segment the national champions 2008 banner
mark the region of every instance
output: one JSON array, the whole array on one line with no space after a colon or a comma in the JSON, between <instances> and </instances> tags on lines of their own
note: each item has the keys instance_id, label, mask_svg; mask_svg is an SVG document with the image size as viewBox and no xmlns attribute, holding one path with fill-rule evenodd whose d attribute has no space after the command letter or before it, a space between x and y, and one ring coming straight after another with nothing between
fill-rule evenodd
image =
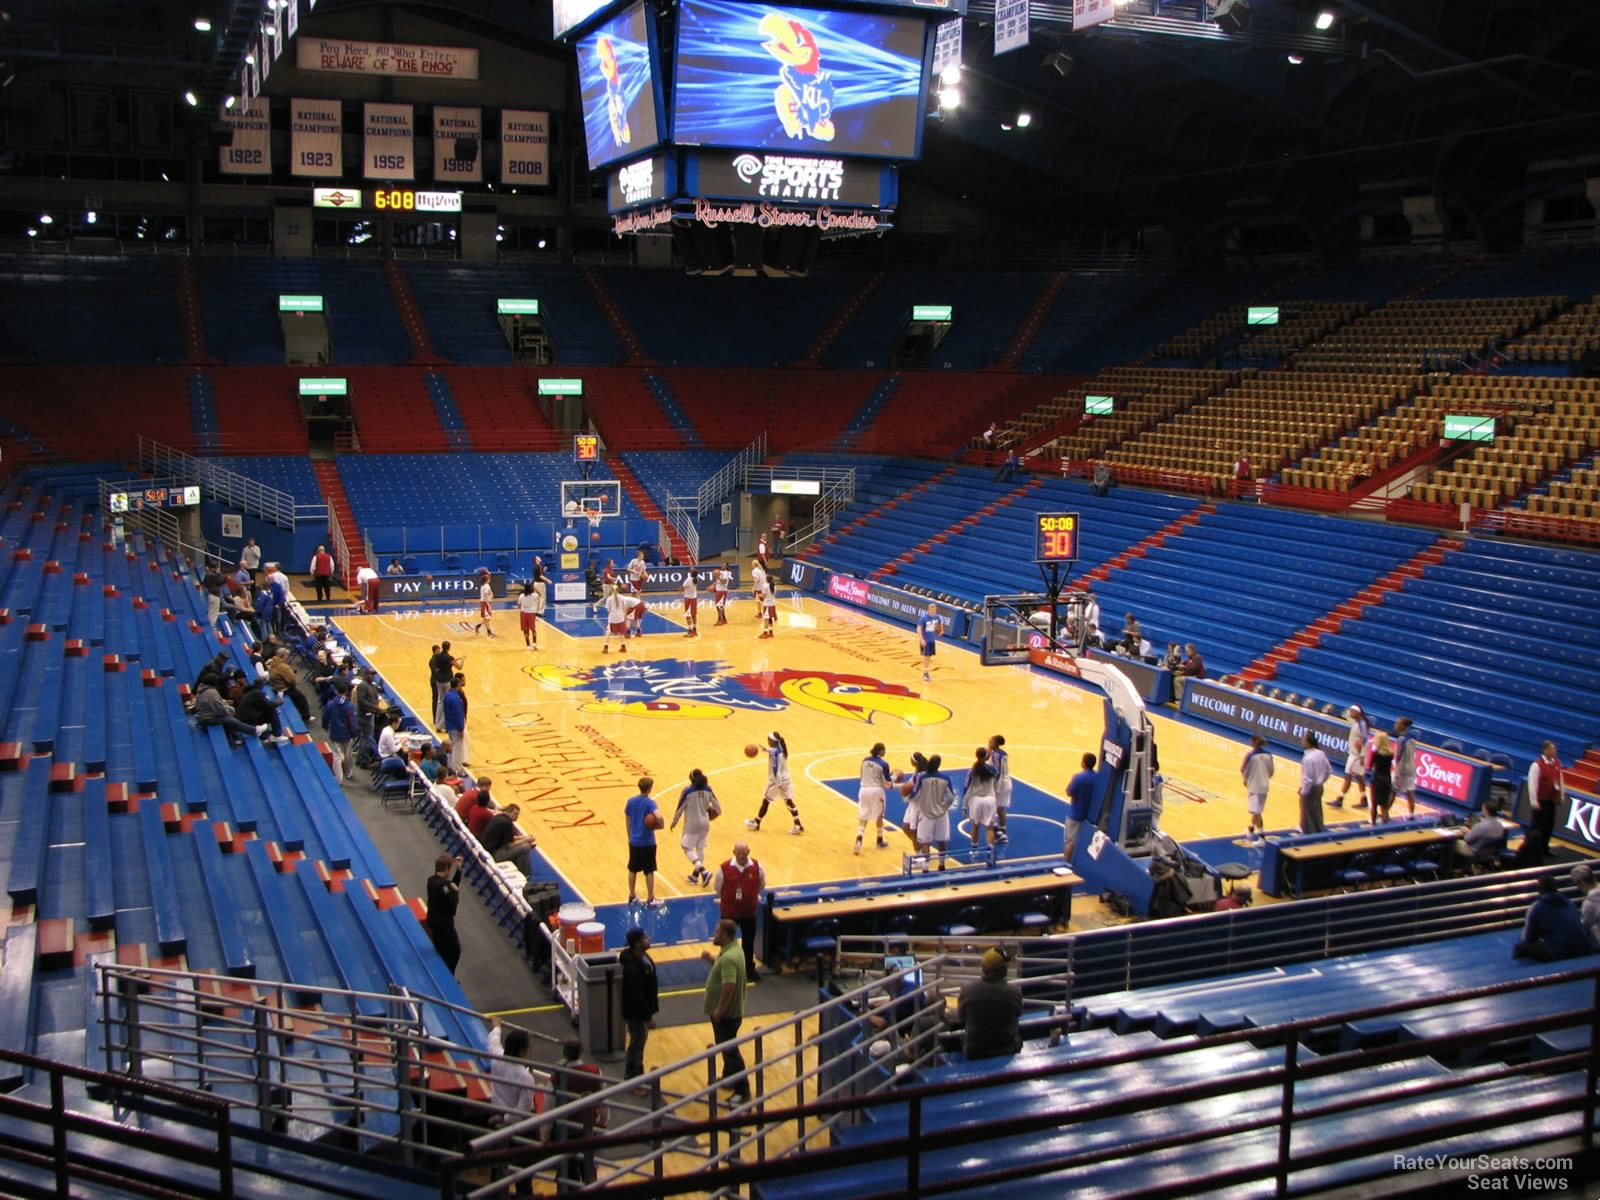
<instances>
[{"instance_id":1,"label":"national champions 2008 banner","mask_svg":"<svg viewBox=\"0 0 1600 1200\"><path fill-rule=\"evenodd\" d=\"M414 180L414 122L412 105L368 102L364 107L364 131L363 174L365 178L385 180Z\"/></svg>"},{"instance_id":2,"label":"national champions 2008 banner","mask_svg":"<svg viewBox=\"0 0 1600 1200\"><path fill-rule=\"evenodd\" d=\"M549 136L549 112L504 109L501 115L501 183L507 185L544 186L548 184Z\"/></svg>"}]
</instances>

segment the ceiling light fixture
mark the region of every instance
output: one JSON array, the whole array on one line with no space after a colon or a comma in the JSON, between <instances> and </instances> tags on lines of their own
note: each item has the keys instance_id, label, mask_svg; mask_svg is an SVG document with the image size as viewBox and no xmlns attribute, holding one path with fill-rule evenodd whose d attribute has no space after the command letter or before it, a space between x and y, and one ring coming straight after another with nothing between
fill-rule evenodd
<instances>
[{"instance_id":1,"label":"ceiling light fixture","mask_svg":"<svg viewBox=\"0 0 1600 1200\"><path fill-rule=\"evenodd\" d=\"M95 210L90 210L85 213L85 223L92 225L97 222L97 214Z\"/></svg>"},{"instance_id":2,"label":"ceiling light fixture","mask_svg":"<svg viewBox=\"0 0 1600 1200\"><path fill-rule=\"evenodd\" d=\"M1297 65L1302 65L1305 61L1303 56L1296 54L1287 54L1287 60L1290 64Z\"/></svg>"},{"instance_id":3,"label":"ceiling light fixture","mask_svg":"<svg viewBox=\"0 0 1600 1200\"><path fill-rule=\"evenodd\" d=\"M198 98L192 90L186 90L183 95L185 101L189 106L194 107L198 105Z\"/></svg>"},{"instance_id":4,"label":"ceiling light fixture","mask_svg":"<svg viewBox=\"0 0 1600 1200\"><path fill-rule=\"evenodd\" d=\"M1330 11L1324 10L1319 13L1315 19L1315 28L1319 31L1327 31L1332 27L1336 19L1336 15Z\"/></svg>"},{"instance_id":5,"label":"ceiling light fixture","mask_svg":"<svg viewBox=\"0 0 1600 1200\"><path fill-rule=\"evenodd\" d=\"M246 54L244 60L247 65L254 65L256 60L253 52Z\"/></svg>"},{"instance_id":6,"label":"ceiling light fixture","mask_svg":"<svg viewBox=\"0 0 1600 1200\"><path fill-rule=\"evenodd\" d=\"M194 20L193 25L196 32L205 33L211 32L213 27L211 21L203 17L199 17Z\"/></svg>"},{"instance_id":7,"label":"ceiling light fixture","mask_svg":"<svg viewBox=\"0 0 1600 1200\"><path fill-rule=\"evenodd\" d=\"M952 110L960 106L962 96L959 88L947 87L938 92L939 107L945 110Z\"/></svg>"},{"instance_id":8,"label":"ceiling light fixture","mask_svg":"<svg viewBox=\"0 0 1600 1200\"><path fill-rule=\"evenodd\" d=\"M940 83L949 86L959 85L961 77L961 68L959 63L953 63L943 68L940 74Z\"/></svg>"},{"instance_id":9,"label":"ceiling light fixture","mask_svg":"<svg viewBox=\"0 0 1600 1200\"><path fill-rule=\"evenodd\" d=\"M1028 128L1032 122L1032 117L1030 113L1024 111L1019 114L1016 121L1017 128Z\"/></svg>"},{"instance_id":10,"label":"ceiling light fixture","mask_svg":"<svg viewBox=\"0 0 1600 1200\"><path fill-rule=\"evenodd\" d=\"M225 109L230 110L236 105L236 96L230 95L225 98L224 105Z\"/></svg>"},{"instance_id":11,"label":"ceiling light fixture","mask_svg":"<svg viewBox=\"0 0 1600 1200\"><path fill-rule=\"evenodd\" d=\"M53 223L53 217L47 213L42 213L39 218L39 224L45 225L49 225Z\"/></svg>"}]
</instances>

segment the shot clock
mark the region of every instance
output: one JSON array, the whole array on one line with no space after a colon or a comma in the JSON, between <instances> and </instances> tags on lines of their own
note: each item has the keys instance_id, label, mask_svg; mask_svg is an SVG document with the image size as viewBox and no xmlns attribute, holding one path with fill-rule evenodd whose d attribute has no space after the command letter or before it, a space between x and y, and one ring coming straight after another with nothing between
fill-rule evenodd
<instances>
[{"instance_id":1,"label":"shot clock","mask_svg":"<svg viewBox=\"0 0 1600 1200\"><path fill-rule=\"evenodd\" d=\"M1035 563L1042 564L1073 562L1077 556L1079 525L1079 513L1037 513L1036 517L1035 536Z\"/></svg>"}]
</instances>

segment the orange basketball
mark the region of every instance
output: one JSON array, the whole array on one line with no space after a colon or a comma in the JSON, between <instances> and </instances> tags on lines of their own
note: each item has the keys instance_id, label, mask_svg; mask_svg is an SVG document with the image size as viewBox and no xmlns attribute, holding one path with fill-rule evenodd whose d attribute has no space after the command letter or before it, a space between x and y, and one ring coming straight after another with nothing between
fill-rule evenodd
<instances>
[{"instance_id":1,"label":"orange basketball","mask_svg":"<svg viewBox=\"0 0 1600 1200\"><path fill-rule=\"evenodd\" d=\"M744 751L747 757L754 758L758 756L760 752L758 746L752 743L746 745Z\"/></svg>"}]
</instances>

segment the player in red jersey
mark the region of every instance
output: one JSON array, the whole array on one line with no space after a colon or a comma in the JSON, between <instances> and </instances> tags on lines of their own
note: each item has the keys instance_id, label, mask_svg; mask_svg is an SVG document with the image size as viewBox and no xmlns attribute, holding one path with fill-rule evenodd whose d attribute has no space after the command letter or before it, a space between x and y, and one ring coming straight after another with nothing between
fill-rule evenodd
<instances>
[{"instance_id":1,"label":"player in red jersey","mask_svg":"<svg viewBox=\"0 0 1600 1200\"><path fill-rule=\"evenodd\" d=\"M686 571L682 588L684 609L687 631L684 636L692 638L698 636L697 623L698 594L697 585L693 567L688 567Z\"/></svg>"}]
</instances>

